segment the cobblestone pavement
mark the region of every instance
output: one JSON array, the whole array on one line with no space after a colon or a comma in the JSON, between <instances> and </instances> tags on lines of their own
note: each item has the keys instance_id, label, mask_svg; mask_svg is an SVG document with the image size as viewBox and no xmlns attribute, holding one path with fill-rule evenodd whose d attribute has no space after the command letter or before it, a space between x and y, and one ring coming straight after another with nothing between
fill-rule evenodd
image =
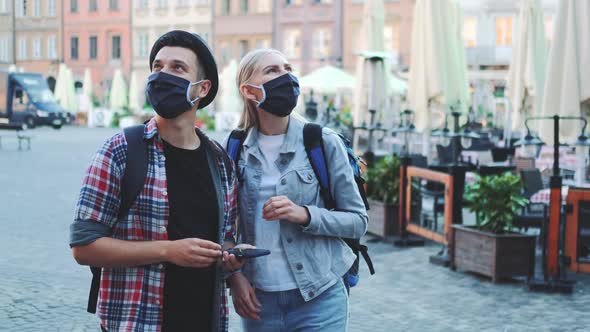
<instances>
[{"instance_id":1,"label":"cobblestone pavement","mask_svg":"<svg viewBox=\"0 0 590 332\"><path fill-rule=\"evenodd\" d=\"M71 222L74 205L84 170L92 155L104 139L116 131L109 129L93 129L66 127L59 131L43 128L33 130L32 151L17 151L11 133L0 133L5 136L0 154L0 287L0 331L99 331L97 320L85 312L90 276L88 269L77 265L71 257L68 245L68 227ZM422 248L400 249L384 242L370 242L369 247L378 274L370 277L365 271L359 286L353 289L350 301L350 331L586 331L590 330L590 277L581 275L572 296L529 293L521 281L493 284L487 279L464 273L455 272L428 263L428 257L438 251L437 245L428 245ZM232 312L231 331L241 331L238 316Z\"/></svg>"}]
</instances>

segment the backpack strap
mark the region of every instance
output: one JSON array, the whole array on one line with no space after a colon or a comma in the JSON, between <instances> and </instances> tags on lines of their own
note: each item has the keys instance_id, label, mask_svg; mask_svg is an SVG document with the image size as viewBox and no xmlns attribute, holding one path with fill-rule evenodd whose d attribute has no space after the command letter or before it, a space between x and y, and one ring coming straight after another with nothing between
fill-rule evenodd
<instances>
[{"instance_id":1,"label":"backpack strap","mask_svg":"<svg viewBox=\"0 0 590 332\"><path fill-rule=\"evenodd\" d=\"M143 188L147 172L148 164L147 142L143 139L145 125L138 125L130 127L124 129L124 134L127 142L126 163L124 174L121 181L121 186L120 195L121 201L118 214L118 220L127 215L131 206ZM91 287L88 301L87 312L92 313L96 312L97 303L101 277L101 267L91 267L92 277Z\"/></svg>"},{"instance_id":2,"label":"backpack strap","mask_svg":"<svg viewBox=\"0 0 590 332\"><path fill-rule=\"evenodd\" d=\"M329 174L325 154L322 133L322 128L320 125L312 123L305 123L303 131L304 145L308 158L320 185L320 191L328 209L332 209L336 208L336 204L330 192L330 185Z\"/></svg>"},{"instance_id":3,"label":"backpack strap","mask_svg":"<svg viewBox=\"0 0 590 332\"><path fill-rule=\"evenodd\" d=\"M232 131L228 140L226 149L228 154L232 160L236 163L239 159L242 146L246 138L247 134L248 133L244 130L237 129Z\"/></svg>"}]
</instances>

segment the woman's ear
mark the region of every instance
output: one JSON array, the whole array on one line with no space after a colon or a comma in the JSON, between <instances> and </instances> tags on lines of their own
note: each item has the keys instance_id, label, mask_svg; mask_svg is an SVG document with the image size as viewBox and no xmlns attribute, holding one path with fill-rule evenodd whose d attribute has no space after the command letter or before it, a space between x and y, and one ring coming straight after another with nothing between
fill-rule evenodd
<instances>
[{"instance_id":1,"label":"woman's ear","mask_svg":"<svg viewBox=\"0 0 590 332\"><path fill-rule=\"evenodd\" d=\"M259 97L255 94L253 90L257 89L248 85L244 84L242 84L239 89L241 94L246 98L253 101L258 101L259 99Z\"/></svg>"}]
</instances>

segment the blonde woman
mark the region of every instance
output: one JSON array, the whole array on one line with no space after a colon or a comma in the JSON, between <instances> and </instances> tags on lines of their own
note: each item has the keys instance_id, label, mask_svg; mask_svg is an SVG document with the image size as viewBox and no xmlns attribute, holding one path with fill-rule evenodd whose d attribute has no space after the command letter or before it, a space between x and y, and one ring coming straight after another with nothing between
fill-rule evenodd
<instances>
[{"instance_id":1,"label":"blonde woman","mask_svg":"<svg viewBox=\"0 0 590 332\"><path fill-rule=\"evenodd\" d=\"M277 50L262 49L249 52L239 64L237 84L245 105L239 126L247 135L240 149L236 163L239 180L239 214L241 242L253 244L259 248L270 249L271 255L248 260L241 271L227 279L231 286L233 303L237 313L242 317L245 331L346 331L348 322L348 295L342 279L356 257L341 238L360 238L366 231L368 219L361 196L356 189L352 171L349 165L344 145L334 132L324 128L322 135L330 176L330 189L336 201L337 210L325 209L318 182L307 156L303 142L303 121L291 114L296 105L299 94L299 85L285 56Z\"/></svg>"}]
</instances>

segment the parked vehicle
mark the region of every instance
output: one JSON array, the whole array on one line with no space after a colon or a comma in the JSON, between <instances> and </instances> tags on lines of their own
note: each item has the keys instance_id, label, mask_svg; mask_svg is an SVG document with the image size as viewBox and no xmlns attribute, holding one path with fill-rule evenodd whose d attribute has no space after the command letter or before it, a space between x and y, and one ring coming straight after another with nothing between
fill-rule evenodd
<instances>
[{"instance_id":1,"label":"parked vehicle","mask_svg":"<svg viewBox=\"0 0 590 332\"><path fill-rule=\"evenodd\" d=\"M53 94L50 90L45 79L41 74L35 73L13 73L0 71L0 125L19 126L23 128L34 128L35 126L46 125L58 129L67 122L67 112L56 101Z\"/></svg>"}]
</instances>

